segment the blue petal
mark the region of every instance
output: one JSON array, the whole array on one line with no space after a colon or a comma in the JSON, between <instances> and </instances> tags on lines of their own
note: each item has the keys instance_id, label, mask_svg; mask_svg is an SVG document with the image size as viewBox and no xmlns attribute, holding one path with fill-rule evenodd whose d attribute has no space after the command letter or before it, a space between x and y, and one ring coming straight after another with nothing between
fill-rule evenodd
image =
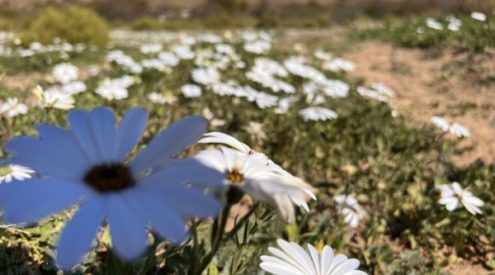
<instances>
[{"instance_id":1,"label":"blue petal","mask_svg":"<svg viewBox=\"0 0 495 275\"><path fill-rule=\"evenodd\" d=\"M145 129L147 122L147 113L145 109L141 108L134 108L129 110L125 116L122 120L119 127L118 132L117 139L118 137L117 159L124 160L139 141Z\"/></svg>"},{"instance_id":2,"label":"blue petal","mask_svg":"<svg viewBox=\"0 0 495 275\"><path fill-rule=\"evenodd\" d=\"M167 204L169 209L171 209L185 217L195 217L204 218L214 216L218 214L221 207L220 203L210 195L205 194L199 190L189 187L183 186L163 185L158 184L147 186L153 192L159 195L158 199L162 200Z\"/></svg>"},{"instance_id":3,"label":"blue petal","mask_svg":"<svg viewBox=\"0 0 495 275\"><path fill-rule=\"evenodd\" d=\"M215 169L211 168L192 158L187 158L185 159L174 160L171 164L164 168L141 179L142 183L156 183L172 185L190 183L196 186L218 187L222 186L224 178L224 174Z\"/></svg>"},{"instance_id":4,"label":"blue petal","mask_svg":"<svg viewBox=\"0 0 495 275\"><path fill-rule=\"evenodd\" d=\"M174 211L166 201L160 192L152 188L143 188L141 187L133 191L132 200L133 205L146 220L148 224L152 227L154 231L162 237L175 243L179 243L185 240L187 236L186 224L180 213Z\"/></svg>"},{"instance_id":5,"label":"blue petal","mask_svg":"<svg viewBox=\"0 0 495 275\"><path fill-rule=\"evenodd\" d=\"M108 220L114 249L119 256L126 260L131 260L139 256L143 255L147 247L147 241L146 222L139 212L132 208L129 202L132 199L128 199L126 195L133 192L128 192L109 196L108 207Z\"/></svg>"},{"instance_id":6,"label":"blue petal","mask_svg":"<svg viewBox=\"0 0 495 275\"><path fill-rule=\"evenodd\" d=\"M205 118L198 116L190 116L175 123L160 133L149 143L148 147L141 152L134 160L131 166L134 174L137 175L146 169L156 169L169 163L171 159L197 141L206 130L207 124Z\"/></svg>"},{"instance_id":7,"label":"blue petal","mask_svg":"<svg viewBox=\"0 0 495 275\"><path fill-rule=\"evenodd\" d=\"M50 126L40 125L38 129L41 135L41 138L36 137L22 136L13 139L6 144L5 148L9 153L14 154L9 163L15 163L29 167L43 175L45 175L72 180L79 179L88 168L89 164L88 158L84 155L77 145L76 141L72 138L70 134L62 129Z\"/></svg>"},{"instance_id":8,"label":"blue petal","mask_svg":"<svg viewBox=\"0 0 495 275\"><path fill-rule=\"evenodd\" d=\"M92 135L92 130L90 122L90 115L88 112L80 110L75 110L68 113L68 120L71 127L71 131L75 138L83 149L87 154L93 164L102 162L100 156Z\"/></svg>"},{"instance_id":9,"label":"blue petal","mask_svg":"<svg viewBox=\"0 0 495 275\"><path fill-rule=\"evenodd\" d=\"M105 205L101 197L96 197L83 203L72 219L66 224L60 236L57 247L57 263L63 270L69 270L81 261L85 254L89 252L93 244L93 241L103 221L105 212Z\"/></svg>"},{"instance_id":10,"label":"blue petal","mask_svg":"<svg viewBox=\"0 0 495 275\"><path fill-rule=\"evenodd\" d=\"M86 197L91 196L92 191L81 184L70 184L56 180L40 179L31 179L29 180L15 182L0 185L0 204L3 208L4 212L4 221L7 223L27 223L36 221L61 211L73 205Z\"/></svg>"},{"instance_id":11,"label":"blue petal","mask_svg":"<svg viewBox=\"0 0 495 275\"><path fill-rule=\"evenodd\" d=\"M116 142L117 132L117 127L115 119L113 113L110 109L105 107L93 109L90 114L90 123L92 131L94 143L99 153L100 159L103 162L112 162L117 161L116 156L116 152L117 146Z\"/></svg>"}]
</instances>

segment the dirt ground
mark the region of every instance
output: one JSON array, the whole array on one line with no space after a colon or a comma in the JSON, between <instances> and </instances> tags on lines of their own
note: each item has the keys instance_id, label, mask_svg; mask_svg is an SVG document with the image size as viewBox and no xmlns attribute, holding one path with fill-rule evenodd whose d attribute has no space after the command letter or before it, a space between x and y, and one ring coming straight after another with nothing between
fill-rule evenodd
<instances>
[{"instance_id":1,"label":"dirt ground","mask_svg":"<svg viewBox=\"0 0 495 275\"><path fill-rule=\"evenodd\" d=\"M431 58L430 53L420 50L397 48L380 42L372 41L359 44L350 51L344 54L344 57L354 62L357 67L352 75L365 78L368 83L375 82L381 82L393 88L397 94L392 103L402 114L419 123L429 123L432 115L441 115L450 122L456 122L460 123L469 129L472 135L463 142L463 146L472 146L473 149L457 157L456 161L462 165L467 165L479 158L487 162L493 162L495 155L495 51L489 52L472 56L462 53L455 53L454 50L448 49Z\"/></svg>"}]
</instances>

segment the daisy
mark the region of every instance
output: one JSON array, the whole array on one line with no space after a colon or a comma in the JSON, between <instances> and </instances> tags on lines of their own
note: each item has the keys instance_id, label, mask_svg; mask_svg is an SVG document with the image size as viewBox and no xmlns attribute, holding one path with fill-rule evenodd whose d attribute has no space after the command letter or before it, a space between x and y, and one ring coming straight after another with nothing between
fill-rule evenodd
<instances>
[{"instance_id":1,"label":"daisy","mask_svg":"<svg viewBox=\"0 0 495 275\"><path fill-rule=\"evenodd\" d=\"M71 64L67 63L57 64L53 69L52 72L53 77L59 82L63 84L66 84L73 81L77 79L79 75L79 69L75 66Z\"/></svg>"},{"instance_id":2,"label":"daisy","mask_svg":"<svg viewBox=\"0 0 495 275\"><path fill-rule=\"evenodd\" d=\"M78 94L83 92L86 91L87 88L85 83L81 81L75 81L63 85L62 87L62 91L65 93L70 94Z\"/></svg>"},{"instance_id":3,"label":"daisy","mask_svg":"<svg viewBox=\"0 0 495 275\"><path fill-rule=\"evenodd\" d=\"M220 74L217 69L211 68L197 68L193 70L192 69L191 75L192 73L192 78L196 83L201 84L206 86L215 84L220 82L221 75Z\"/></svg>"},{"instance_id":4,"label":"daisy","mask_svg":"<svg viewBox=\"0 0 495 275\"><path fill-rule=\"evenodd\" d=\"M450 132L460 138L466 137L466 138L471 136L471 134L469 130L465 127L462 125L458 123L454 123L450 126L449 130Z\"/></svg>"},{"instance_id":5,"label":"daisy","mask_svg":"<svg viewBox=\"0 0 495 275\"><path fill-rule=\"evenodd\" d=\"M34 171L26 167L19 165L11 164L5 167L0 167L0 184L6 182L4 183L8 183L14 180L20 181L31 178L34 173Z\"/></svg>"},{"instance_id":6,"label":"daisy","mask_svg":"<svg viewBox=\"0 0 495 275\"><path fill-rule=\"evenodd\" d=\"M335 112L329 109L320 107L309 107L299 111L299 115L306 121L324 121L336 119L339 116Z\"/></svg>"},{"instance_id":7,"label":"daisy","mask_svg":"<svg viewBox=\"0 0 495 275\"><path fill-rule=\"evenodd\" d=\"M442 23L432 18L428 18L427 17L426 22L427 27L436 30L443 30L443 26Z\"/></svg>"},{"instance_id":8,"label":"daisy","mask_svg":"<svg viewBox=\"0 0 495 275\"><path fill-rule=\"evenodd\" d=\"M152 102L160 105L164 105L165 103L169 103L169 101L166 96L163 95L156 92L155 92L148 94L147 99Z\"/></svg>"},{"instance_id":9,"label":"daisy","mask_svg":"<svg viewBox=\"0 0 495 275\"><path fill-rule=\"evenodd\" d=\"M260 267L271 274L278 275L366 275L367 273L357 270L360 262L356 259L348 259L345 255L339 254L335 255L333 249L329 246L325 245L320 253L314 246L307 244L307 251L297 244L293 242L289 242L279 239L277 242L279 248L269 247L268 250L271 254L270 256L261 256L261 262Z\"/></svg>"},{"instance_id":10,"label":"daisy","mask_svg":"<svg viewBox=\"0 0 495 275\"><path fill-rule=\"evenodd\" d=\"M14 117L19 115L26 114L28 111L28 106L24 104L19 102L17 98L8 98L5 102L0 104L0 115L8 117Z\"/></svg>"},{"instance_id":11,"label":"daisy","mask_svg":"<svg viewBox=\"0 0 495 275\"><path fill-rule=\"evenodd\" d=\"M448 121L441 117L437 116L433 116L431 119L431 123L445 132L449 131L450 127L450 125Z\"/></svg>"},{"instance_id":12,"label":"daisy","mask_svg":"<svg viewBox=\"0 0 495 275\"><path fill-rule=\"evenodd\" d=\"M108 225L112 239L113 250L124 259L133 259L143 254L147 247L147 227L159 235L175 243L180 243L187 237L186 222L191 217L207 217L216 214L219 209L217 201L196 189L184 186L185 182L200 183L213 188L224 176L192 159L174 159L177 155L197 140L206 129L206 123L203 118L194 116L179 121L157 135L133 160L129 160L129 155L138 142L145 129L148 114L141 108L130 109L118 125L111 110L107 108L96 108L90 112L79 110L68 113L69 130L50 125L40 125L36 128L40 136L20 136L8 142L4 149L11 155L10 162L29 167L38 172L39 177L0 185L0 203L3 208L4 222L20 224L36 221L73 206L79 206L73 217L65 226L58 241L56 261L63 269L69 269L78 263L91 248L97 233L103 225Z\"/></svg>"},{"instance_id":13,"label":"daisy","mask_svg":"<svg viewBox=\"0 0 495 275\"><path fill-rule=\"evenodd\" d=\"M50 109L54 108L55 109L68 110L74 108L75 101L71 93L66 93L60 90L55 88L44 91L39 85L33 91L33 93L37 98L42 108L46 109Z\"/></svg>"},{"instance_id":14,"label":"daisy","mask_svg":"<svg viewBox=\"0 0 495 275\"><path fill-rule=\"evenodd\" d=\"M202 93L201 87L198 86L193 84L187 84L185 85L184 85L180 88L181 92L184 96L185 97L189 98L193 98L200 97Z\"/></svg>"},{"instance_id":15,"label":"daisy","mask_svg":"<svg viewBox=\"0 0 495 275\"><path fill-rule=\"evenodd\" d=\"M460 201L469 212L474 215L483 213L482 212L479 207L481 207L485 204L482 200L472 195L472 193L463 189L458 182L454 182L450 185L443 184L439 188L441 192L441 197L439 203L445 205L448 211L452 211L456 209Z\"/></svg>"},{"instance_id":16,"label":"daisy","mask_svg":"<svg viewBox=\"0 0 495 275\"><path fill-rule=\"evenodd\" d=\"M156 43L157 44L146 44L141 46L140 49L141 53L145 54L146 55L150 55L159 53L162 49L162 47L160 44Z\"/></svg>"},{"instance_id":17,"label":"daisy","mask_svg":"<svg viewBox=\"0 0 495 275\"><path fill-rule=\"evenodd\" d=\"M224 174L224 188L232 187L240 189L251 196L255 199L266 202L277 209L286 222L291 223L295 222L294 205L301 207L309 213L309 208L306 202L309 198L316 199L313 188L302 180L294 176L272 161L265 155L252 150L249 146L239 141L233 137L219 132L213 132L205 135L198 143L226 145L231 148L221 146L220 149L208 149L200 152L194 158Z\"/></svg>"},{"instance_id":18,"label":"daisy","mask_svg":"<svg viewBox=\"0 0 495 275\"><path fill-rule=\"evenodd\" d=\"M472 19L480 21L486 21L487 17L486 14L479 12L472 12L471 15L470 15Z\"/></svg>"},{"instance_id":19,"label":"daisy","mask_svg":"<svg viewBox=\"0 0 495 275\"><path fill-rule=\"evenodd\" d=\"M334 199L338 205L339 211L344 217L344 221L352 227L354 228L358 227L360 220L365 216L365 212L354 197L350 195L337 195Z\"/></svg>"},{"instance_id":20,"label":"daisy","mask_svg":"<svg viewBox=\"0 0 495 275\"><path fill-rule=\"evenodd\" d=\"M328 61L323 64L323 68L326 70L336 72L342 71L345 72L350 72L354 70L355 66L353 62L345 59L339 58L335 58L334 60Z\"/></svg>"}]
</instances>

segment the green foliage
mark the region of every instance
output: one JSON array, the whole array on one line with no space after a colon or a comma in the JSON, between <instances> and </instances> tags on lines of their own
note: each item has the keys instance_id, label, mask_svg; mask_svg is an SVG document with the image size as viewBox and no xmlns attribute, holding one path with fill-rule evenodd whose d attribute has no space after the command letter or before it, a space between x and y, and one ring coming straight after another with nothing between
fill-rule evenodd
<instances>
[{"instance_id":1,"label":"green foliage","mask_svg":"<svg viewBox=\"0 0 495 275\"><path fill-rule=\"evenodd\" d=\"M42 10L23 32L22 39L24 43L28 44L32 42L40 42L44 44L48 44L53 42L57 38L61 39L70 43L83 43L97 45L104 45L108 40L109 28L105 20L92 10L85 8L74 6L62 9L58 8L49 7Z\"/></svg>"},{"instance_id":2,"label":"green foliage","mask_svg":"<svg viewBox=\"0 0 495 275\"><path fill-rule=\"evenodd\" d=\"M464 48L473 51L481 51L487 48L495 47L495 18L489 15L486 22L481 22L473 19L468 16L457 17L462 21L462 25L458 31L452 31L447 28L449 22L447 18L433 18L443 25L443 30L438 30L430 28L426 25L427 16L418 16L418 17L402 19L400 18L390 18L380 25L367 27L358 27L350 31L350 37L358 40L369 39L379 39L405 47L432 48L441 48L447 46L452 46Z\"/></svg>"}]
</instances>

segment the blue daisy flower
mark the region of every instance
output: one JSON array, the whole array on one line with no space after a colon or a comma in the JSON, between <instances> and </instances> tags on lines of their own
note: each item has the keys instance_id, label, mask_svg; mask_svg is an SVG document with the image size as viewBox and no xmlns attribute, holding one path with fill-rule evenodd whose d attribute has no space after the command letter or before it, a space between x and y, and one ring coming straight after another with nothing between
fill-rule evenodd
<instances>
[{"instance_id":1,"label":"blue daisy flower","mask_svg":"<svg viewBox=\"0 0 495 275\"><path fill-rule=\"evenodd\" d=\"M177 159L177 155L199 139L206 129L206 121L202 117L192 116L179 121L157 135L133 160L129 160L129 155L140 139L145 129L147 121L147 112L141 108L131 108L118 125L111 110L107 108L97 108L89 112L78 110L68 113L69 130L50 125L37 125L38 136L19 136L7 143L5 149L11 156L8 162L29 167L36 171L37 175L31 179L0 185L0 205L4 211L4 222L20 224L36 221L73 206L77 206L77 211L67 223L58 240L56 262L64 269L74 268L91 249L97 234L103 225L109 226L114 251L125 260L133 259L145 253L147 246L147 230L150 229L164 238L176 243L182 242L187 236L186 221L192 217L209 217L217 214L220 206L217 200L192 187L190 183L213 187L222 182L222 174L201 164L192 158Z\"/></svg>"}]
</instances>

